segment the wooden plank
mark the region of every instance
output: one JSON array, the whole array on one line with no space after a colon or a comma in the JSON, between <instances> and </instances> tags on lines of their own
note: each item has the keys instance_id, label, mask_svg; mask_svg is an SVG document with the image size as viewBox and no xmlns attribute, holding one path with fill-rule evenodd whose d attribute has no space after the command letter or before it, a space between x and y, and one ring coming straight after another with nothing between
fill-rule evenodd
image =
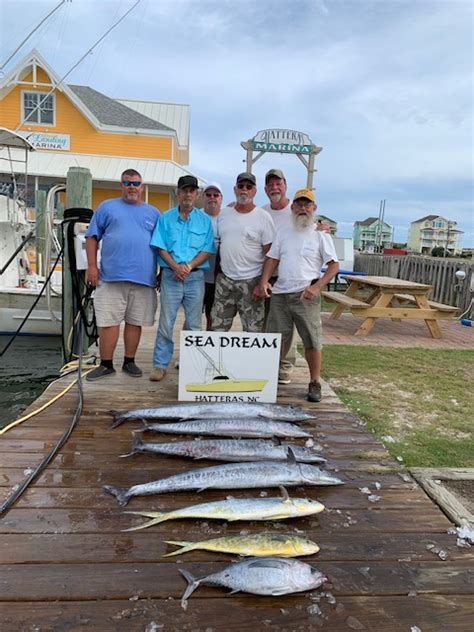
<instances>
[{"instance_id":1,"label":"wooden plank","mask_svg":"<svg viewBox=\"0 0 474 632\"><path fill-rule=\"evenodd\" d=\"M360 300L359 300L338 292L323 291L321 294L324 298L332 302L339 303L346 306L356 306L362 309L368 309L369 305Z\"/></svg>"},{"instance_id":2,"label":"wooden plank","mask_svg":"<svg viewBox=\"0 0 474 632\"><path fill-rule=\"evenodd\" d=\"M0 558L4 564L45 563L97 563L99 550L101 563L118 562L122 563L149 562L161 562L161 556L174 550L174 546L165 544L165 540L197 540L239 533L243 527L253 533L265 527L240 523L226 529L222 524L212 522L213 531L202 538L188 532L190 521L174 521L152 527L142 532L117 534L112 542L110 534L93 533L89 534L2 534L0 541ZM375 560L384 561L437 561L437 550L445 551L449 560L474 560L474 548L461 548L456 545L456 536L445 533L376 533L354 532L342 529L328 533L321 529L311 532L311 537L322 548L317 555L306 560L317 565L319 561L337 560L358 561L365 563ZM231 562L235 557L221 553L212 553L204 551L192 551L180 557L183 562L200 561ZM291 521L286 521L283 529L270 528L273 533L298 533L301 529Z\"/></svg>"},{"instance_id":3,"label":"wooden plank","mask_svg":"<svg viewBox=\"0 0 474 632\"><path fill-rule=\"evenodd\" d=\"M128 599L135 595L151 599L180 598L184 588L184 581L178 572L179 567L185 568L198 578L222 570L225 564L206 562L187 562L179 560L175 562L121 564L117 563L91 564L36 564L0 565L0 601L84 600L109 599ZM471 595L474 570L470 561L443 562L439 560L432 562L371 561L370 565L356 561L316 561L315 566L329 578L334 595L399 595L414 591L421 593L440 593L446 595ZM216 588L204 586L199 588L200 598L215 597Z\"/></svg>"},{"instance_id":4,"label":"wooden plank","mask_svg":"<svg viewBox=\"0 0 474 632\"><path fill-rule=\"evenodd\" d=\"M351 313L356 316L371 318L411 319L420 320L425 320L430 319L430 321L435 322L435 320L452 320L452 314L445 311L442 312L431 308L428 306L418 309L414 308L388 307L383 308L378 306L362 310L355 306L351 308Z\"/></svg>"},{"instance_id":5,"label":"wooden plank","mask_svg":"<svg viewBox=\"0 0 474 632\"><path fill-rule=\"evenodd\" d=\"M323 628L335 632L346 632L352 629L394 632L406 632L415 627L433 632L465 632L470 629L474 612L474 601L467 595L437 595L431 594L361 597L341 595L335 600L330 592L327 596L317 592L274 598L240 594L202 599L198 591L190 598L186 612L181 608L178 599L144 599L99 601L15 602L11 601L0 603L0 624L4 632L27 630L82 632L87 629L103 632L174 632L181 631L204 632L254 630L258 621L258 629L285 632L314 632Z\"/></svg>"},{"instance_id":6,"label":"wooden plank","mask_svg":"<svg viewBox=\"0 0 474 632\"><path fill-rule=\"evenodd\" d=\"M372 308L366 310L366 314L374 314L378 311L382 311L382 308L385 308L390 302L392 297L392 293L382 293L379 297ZM373 317L367 317L361 325L355 334L357 336L364 336L368 334L372 329L377 319Z\"/></svg>"},{"instance_id":7,"label":"wooden plank","mask_svg":"<svg viewBox=\"0 0 474 632\"><path fill-rule=\"evenodd\" d=\"M442 311L446 311L451 313L455 313L459 311L459 307L450 306L452 305L437 302L430 300L426 301L430 307L437 310ZM398 299L398 300L407 302L412 304L416 304L416 300L414 296L407 294L394 294L394 298Z\"/></svg>"}]
</instances>

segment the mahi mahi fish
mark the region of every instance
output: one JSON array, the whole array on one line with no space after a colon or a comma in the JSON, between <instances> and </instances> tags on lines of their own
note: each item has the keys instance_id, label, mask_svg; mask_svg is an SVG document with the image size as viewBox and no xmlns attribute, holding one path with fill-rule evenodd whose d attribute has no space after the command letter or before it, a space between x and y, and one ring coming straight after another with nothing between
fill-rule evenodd
<instances>
[{"instance_id":1,"label":"mahi mahi fish","mask_svg":"<svg viewBox=\"0 0 474 632\"><path fill-rule=\"evenodd\" d=\"M202 584L222 586L231 589L231 593L244 592L260 595L277 596L315 589L322 585L327 579L323 574L313 567L301 561L276 557L262 557L240 561L228 566L221 571L197 580L189 571L180 569L188 584L181 601L182 608L186 610L188 597Z\"/></svg>"},{"instance_id":2,"label":"mahi mahi fish","mask_svg":"<svg viewBox=\"0 0 474 632\"><path fill-rule=\"evenodd\" d=\"M256 461L267 460L287 460L288 448L293 451L296 461L303 462L324 463L326 460L312 449L289 444L278 444L272 441L251 439L247 440L230 439L193 440L189 441L166 443L146 443L133 432L133 443L131 452L121 456L126 457L141 453L161 454L200 459L220 460L230 462Z\"/></svg>"},{"instance_id":3,"label":"mahi mahi fish","mask_svg":"<svg viewBox=\"0 0 474 632\"><path fill-rule=\"evenodd\" d=\"M198 504L185 507L167 512L137 511L127 511L126 514L143 516L150 519L143 523L125 530L130 531L140 530L168 520L189 518L196 519L208 519L225 520L230 522L241 521L255 521L278 520L301 517L317 514L324 510L324 505L318 501L304 498L290 498L285 488L281 487L282 496L265 498L229 498L225 500Z\"/></svg>"},{"instance_id":4,"label":"mahi mahi fish","mask_svg":"<svg viewBox=\"0 0 474 632\"><path fill-rule=\"evenodd\" d=\"M261 438L282 437L291 437L304 438L311 437L311 434L305 431L295 424L287 422L258 418L247 418L239 419L230 418L214 419L206 419L182 421L175 423L145 423L145 430L171 434L182 434Z\"/></svg>"},{"instance_id":5,"label":"mahi mahi fish","mask_svg":"<svg viewBox=\"0 0 474 632\"><path fill-rule=\"evenodd\" d=\"M231 403L197 403L166 405L155 408L141 409L120 412L112 411L113 419L112 427L116 427L124 422L135 419L166 419L177 420L211 418L225 418L230 416L235 418L252 417L260 417L283 421L302 421L314 419L314 415L305 411L298 407L290 405L282 405L263 403L250 403L235 402Z\"/></svg>"},{"instance_id":6,"label":"mahi mahi fish","mask_svg":"<svg viewBox=\"0 0 474 632\"><path fill-rule=\"evenodd\" d=\"M293 557L311 555L318 552L320 548L317 544L306 538L290 534L259 533L247 535L227 536L199 542L181 541L165 541L165 543L183 547L162 557L175 556L186 552L199 549L203 550L236 554L242 556L276 556L288 558Z\"/></svg>"},{"instance_id":7,"label":"mahi mahi fish","mask_svg":"<svg viewBox=\"0 0 474 632\"><path fill-rule=\"evenodd\" d=\"M104 486L104 490L114 495L121 506L126 505L131 497L135 496L159 494L166 492L214 489L238 489L306 485L317 485L322 486L343 484L343 481L313 465L297 463L290 447L288 451L289 455L287 462L277 461L271 461L232 463L187 471L176 475L143 484L134 485L128 489L123 489L108 485Z\"/></svg>"}]
</instances>

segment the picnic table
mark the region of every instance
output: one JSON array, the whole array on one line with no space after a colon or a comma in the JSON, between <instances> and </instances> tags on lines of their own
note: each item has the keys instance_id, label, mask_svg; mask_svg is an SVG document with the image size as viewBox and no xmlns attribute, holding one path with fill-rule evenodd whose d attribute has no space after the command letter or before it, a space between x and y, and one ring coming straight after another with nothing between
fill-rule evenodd
<instances>
[{"instance_id":1,"label":"picnic table","mask_svg":"<svg viewBox=\"0 0 474 632\"><path fill-rule=\"evenodd\" d=\"M437 321L443 319L450 319L457 313L458 308L429 300L427 296L433 286L405 280L381 276L365 276L345 275L346 280L350 283L345 293L325 291L321 293L326 300L337 303L329 318L338 320L346 306L354 316L365 316L365 320L354 335L365 336L371 331L377 319L382 318L389 318L394 321L400 321L404 319L415 319L424 320L432 338L442 338L441 330Z\"/></svg>"}]
</instances>

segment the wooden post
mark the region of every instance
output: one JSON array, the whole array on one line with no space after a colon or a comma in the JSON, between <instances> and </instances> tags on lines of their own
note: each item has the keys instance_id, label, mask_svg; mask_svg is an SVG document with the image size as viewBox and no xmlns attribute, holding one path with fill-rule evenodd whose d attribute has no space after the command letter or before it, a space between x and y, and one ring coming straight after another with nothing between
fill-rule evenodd
<instances>
[{"instance_id":1,"label":"wooden post","mask_svg":"<svg viewBox=\"0 0 474 632\"><path fill-rule=\"evenodd\" d=\"M44 261L45 253L46 227L45 209L46 205L46 191L40 190L35 190L35 207L36 229L36 273L41 276L45 276L45 272L48 268L48 262Z\"/></svg>"},{"instance_id":2,"label":"wooden post","mask_svg":"<svg viewBox=\"0 0 474 632\"><path fill-rule=\"evenodd\" d=\"M69 348L73 329L75 327L75 340L77 340L78 324L74 326L74 316L79 308L77 298L73 296L71 270L71 255L66 233L65 231L63 263L63 315L63 353L65 361L71 360L73 356L79 353L79 347ZM66 190L66 209L79 208L92 209L92 176L89 169L80 167L71 167L67 173ZM82 353L86 353L90 345L88 337L84 336ZM82 276L83 281L80 285L85 289L85 271L79 271L78 275Z\"/></svg>"}]
</instances>

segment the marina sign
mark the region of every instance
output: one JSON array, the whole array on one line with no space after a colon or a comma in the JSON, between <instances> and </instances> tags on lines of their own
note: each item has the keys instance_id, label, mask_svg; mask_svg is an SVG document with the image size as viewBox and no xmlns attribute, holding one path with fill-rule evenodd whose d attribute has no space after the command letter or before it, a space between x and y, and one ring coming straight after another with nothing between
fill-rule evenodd
<instances>
[{"instance_id":1,"label":"marina sign","mask_svg":"<svg viewBox=\"0 0 474 632\"><path fill-rule=\"evenodd\" d=\"M259 151L283 153L311 154L313 146L312 142L308 135L294 130L284 129L269 129L258 131L251 141L253 151Z\"/></svg>"},{"instance_id":2,"label":"marina sign","mask_svg":"<svg viewBox=\"0 0 474 632\"><path fill-rule=\"evenodd\" d=\"M180 401L209 402L276 402L281 337L282 334L231 332L182 331L180 335L179 379L179 392L178 397Z\"/></svg>"},{"instance_id":3,"label":"marina sign","mask_svg":"<svg viewBox=\"0 0 474 632\"><path fill-rule=\"evenodd\" d=\"M24 137L37 149L63 150L67 151L70 150L70 134L58 134L34 132L32 133L23 133Z\"/></svg>"}]
</instances>

